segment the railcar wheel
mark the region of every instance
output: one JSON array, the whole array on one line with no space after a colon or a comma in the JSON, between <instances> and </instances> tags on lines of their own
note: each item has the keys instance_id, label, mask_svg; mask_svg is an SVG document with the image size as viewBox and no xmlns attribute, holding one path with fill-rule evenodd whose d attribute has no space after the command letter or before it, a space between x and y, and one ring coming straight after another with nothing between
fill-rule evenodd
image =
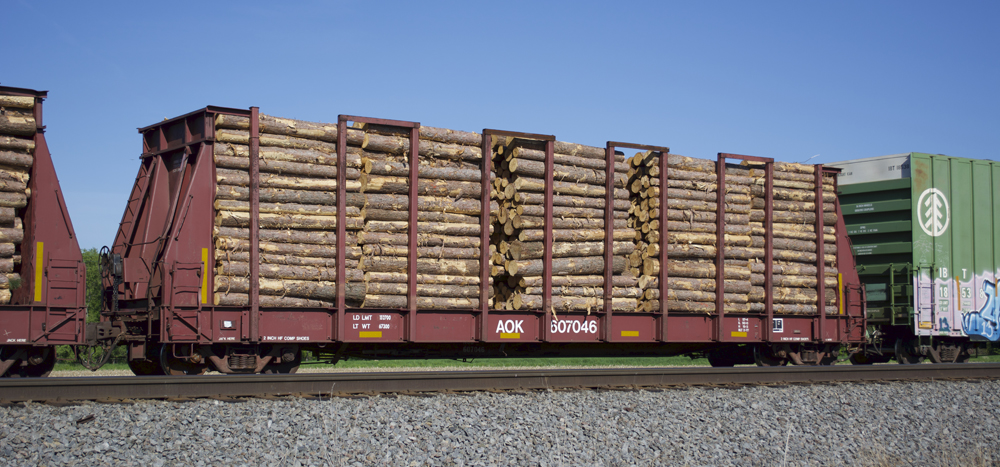
<instances>
[{"instance_id":1,"label":"railcar wheel","mask_svg":"<svg viewBox=\"0 0 1000 467\"><path fill-rule=\"evenodd\" d=\"M733 367L735 364L734 360L719 350L713 350L708 352L706 356L709 362L712 367Z\"/></svg>"},{"instance_id":2,"label":"railcar wheel","mask_svg":"<svg viewBox=\"0 0 1000 467\"><path fill-rule=\"evenodd\" d=\"M785 366L788 364L788 360L774 356L770 349L764 346L759 345L753 347L753 355L755 364L760 367Z\"/></svg>"},{"instance_id":3,"label":"railcar wheel","mask_svg":"<svg viewBox=\"0 0 1000 467\"><path fill-rule=\"evenodd\" d=\"M159 362L146 359L138 359L134 360L130 360L127 362L130 369L136 376L158 376L165 375L164 371Z\"/></svg>"},{"instance_id":4,"label":"railcar wheel","mask_svg":"<svg viewBox=\"0 0 1000 467\"><path fill-rule=\"evenodd\" d=\"M870 365L874 363L872 358L871 358L863 351L854 353L850 355L850 362L855 365Z\"/></svg>"},{"instance_id":5,"label":"railcar wheel","mask_svg":"<svg viewBox=\"0 0 1000 467\"><path fill-rule=\"evenodd\" d=\"M895 358L899 364L916 364L921 363L923 357L912 349L912 344L902 339L897 339L895 346Z\"/></svg>"},{"instance_id":6,"label":"railcar wheel","mask_svg":"<svg viewBox=\"0 0 1000 467\"><path fill-rule=\"evenodd\" d=\"M194 363L184 359L173 356L169 345L164 344L160 349L160 364L164 375L200 375L205 373L208 369L206 365Z\"/></svg>"},{"instance_id":7,"label":"railcar wheel","mask_svg":"<svg viewBox=\"0 0 1000 467\"><path fill-rule=\"evenodd\" d=\"M300 351L297 350L293 352L290 351L285 353L278 357L278 363L273 363L265 366L265 367L262 371L263 374L293 374L297 372L301 363L302 356Z\"/></svg>"},{"instance_id":8,"label":"railcar wheel","mask_svg":"<svg viewBox=\"0 0 1000 467\"><path fill-rule=\"evenodd\" d=\"M45 377L50 375L56 363L56 352L51 348L44 348L42 357L35 356L29 357L28 366L24 367L23 375L29 377ZM41 361L32 365L32 361L37 359Z\"/></svg>"}]
</instances>

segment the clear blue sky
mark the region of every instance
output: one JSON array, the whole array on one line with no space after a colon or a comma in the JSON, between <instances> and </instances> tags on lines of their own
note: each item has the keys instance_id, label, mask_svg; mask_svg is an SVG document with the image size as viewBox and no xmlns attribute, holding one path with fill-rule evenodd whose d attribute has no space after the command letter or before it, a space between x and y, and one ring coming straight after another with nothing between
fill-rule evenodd
<instances>
[{"instance_id":1,"label":"clear blue sky","mask_svg":"<svg viewBox=\"0 0 1000 467\"><path fill-rule=\"evenodd\" d=\"M333 123L339 113L416 121L427 125L474 131L489 128L552 134L561 140L603 146L607 139L668 146L677 154L707 158L724 151L779 159L820 163L914 151L987 159L1000 159L1000 2L853 1L525 2L415 2L269 1L69 2L0 0L3 28L0 84L50 91L45 107L46 135L82 248L111 244L139 164L141 141L135 129L209 105L245 108L258 105L267 114Z\"/></svg>"}]
</instances>

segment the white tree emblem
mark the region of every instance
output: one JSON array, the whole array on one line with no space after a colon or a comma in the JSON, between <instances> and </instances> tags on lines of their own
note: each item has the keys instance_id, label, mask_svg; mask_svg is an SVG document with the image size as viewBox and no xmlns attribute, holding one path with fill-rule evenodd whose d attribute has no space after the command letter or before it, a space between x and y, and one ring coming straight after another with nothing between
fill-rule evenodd
<instances>
[{"instance_id":1,"label":"white tree emblem","mask_svg":"<svg viewBox=\"0 0 1000 467\"><path fill-rule=\"evenodd\" d=\"M950 213L948 201L944 194L936 188L930 188L922 192L919 198L917 207L918 213L918 221L923 231L930 236L935 237L942 235L948 228L950 221Z\"/></svg>"}]
</instances>

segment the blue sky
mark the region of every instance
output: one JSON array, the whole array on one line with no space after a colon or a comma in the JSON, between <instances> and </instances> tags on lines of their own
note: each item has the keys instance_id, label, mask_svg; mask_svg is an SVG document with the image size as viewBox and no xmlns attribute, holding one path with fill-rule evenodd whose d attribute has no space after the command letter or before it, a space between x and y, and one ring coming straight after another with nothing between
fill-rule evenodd
<instances>
[{"instance_id":1,"label":"blue sky","mask_svg":"<svg viewBox=\"0 0 1000 467\"><path fill-rule=\"evenodd\" d=\"M82 248L111 244L138 168L141 140L135 129L209 105L245 108L258 105L265 114L332 123L341 114L411 120L428 125L474 131L490 128L552 134L561 140L600 146L610 140L669 146L675 153L708 159L723 151L778 159L821 163L913 151L1000 160L1000 2L849 1L837 2L614 2L308 2L71 2L0 0L5 25L0 84L50 91L45 106L46 135Z\"/></svg>"}]
</instances>

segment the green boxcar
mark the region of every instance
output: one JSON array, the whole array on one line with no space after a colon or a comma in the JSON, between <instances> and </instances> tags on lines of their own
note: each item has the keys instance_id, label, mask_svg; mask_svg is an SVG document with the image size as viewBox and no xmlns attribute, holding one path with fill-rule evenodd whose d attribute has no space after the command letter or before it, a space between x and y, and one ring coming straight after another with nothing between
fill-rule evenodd
<instances>
[{"instance_id":1,"label":"green boxcar","mask_svg":"<svg viewBox=\"0 0 1000 467\"><path fill-rule=\"evenodd\" d=\"M869 325L909 329L916 336L954 337L970 336L972 340L997 341L1000 335L1000 301L996 297L996 281L1000 274L1000 162L915 153L909 153L829 164L843 169L838 182L841 205L862 282L866 286Z\"/></svg>"}]
</instances>

